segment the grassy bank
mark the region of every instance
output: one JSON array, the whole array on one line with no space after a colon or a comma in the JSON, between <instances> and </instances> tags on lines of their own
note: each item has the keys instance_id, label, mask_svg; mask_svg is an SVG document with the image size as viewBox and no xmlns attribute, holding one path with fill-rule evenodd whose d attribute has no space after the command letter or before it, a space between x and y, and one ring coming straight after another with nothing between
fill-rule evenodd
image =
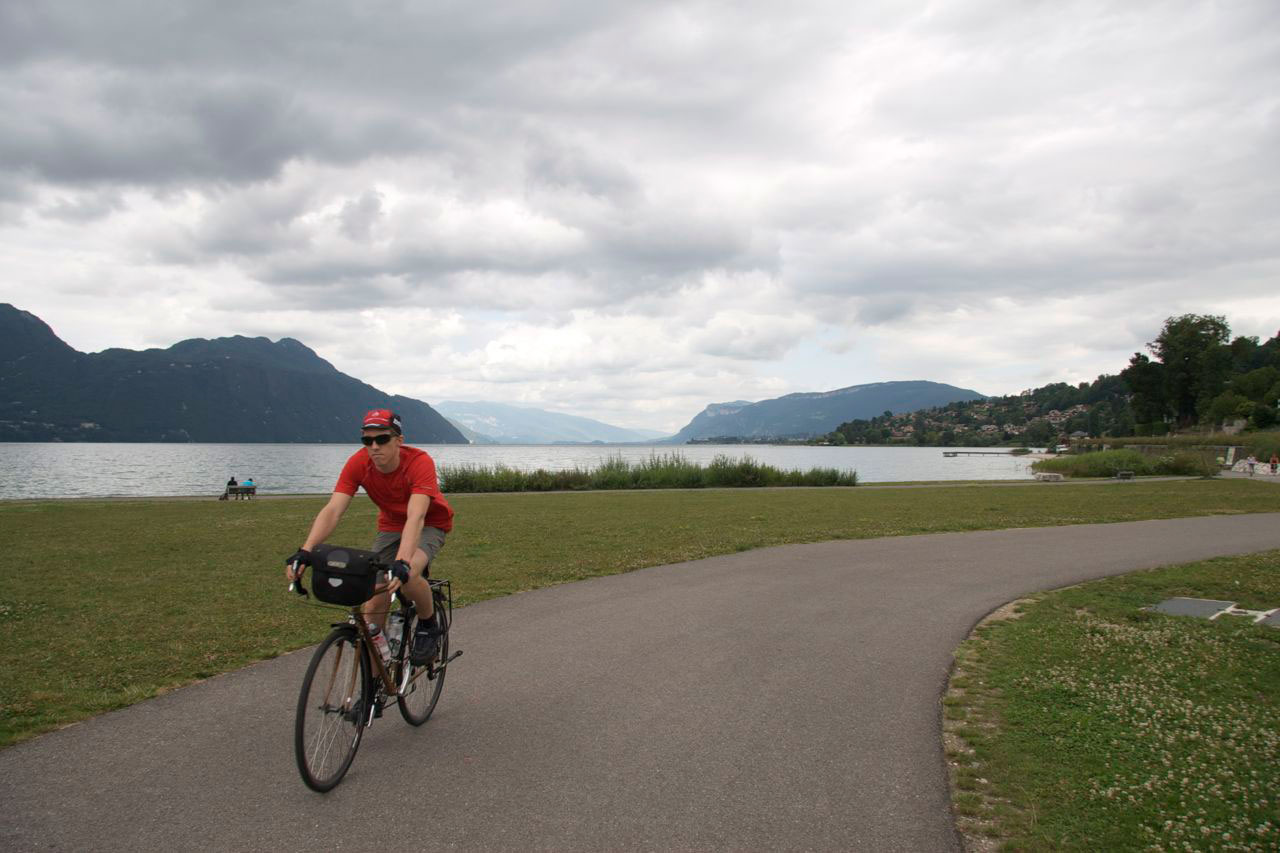
<instances>
[{"instance_id":1,"label":"grassy bank","mask_svg":"<svg viewBox=\"0 0 1280 853\"><path fill-rule=\"evenodd\" d=\"M1280 551L1216 560L1117 577L1043 595L1021 607L1018 618L986 623L960 650L945 707L956 810L964 833L1017 850L1275 850L1280 848L1280 765L1280 631L1226 616L1213 621L1153 614L1140 609L1175 595L1228 600L1254 610L1280 606Z\"/></svg>"},{"instance_id":2,"label":"grassy bank","mask_svg":"<svg viewBox=\"0 0 1280 853\"><path fill-rule=\"evenodd\" d=\"M455 465L442 467L442 490L452 493L644 489L675 489L741 487L818 486L857 486L857 472L832 468L814 468L808 471L782 470L747 457L732 459L725 455L718 455L706 466L689 460L679 453L653 455L646 460L632 462L616 456L591 469L545 470L523 471L505 466Z\"/></svg>"},{"instance_id":3,"label":"grassy bank","mask_svg":"<svg viewBox=\"0 0 1280 853\"><path fill-rule=\"evenodd\" d=\"M0 646L0 744L142 699L157 692L315 642L322 636L335 611L304 606L284 591L281 560L296 547L325 498L313 497L241 502L194 501L22 502L0 504L0 620L5 640ZM1280 510L1280 488L1243 480L1187 482L950 487L931 489L819 489L652 491L452 496L458 523L438 561L437 574L453 578L456 598L463 604L552 584L775 544L939 532ZM369 541L375 514L369 501L358 499L331 540L360 545Z\"/></svg>"},{"instance_id":4,"label":"grassy bank","mask_svg":"<svg viewBox=\"0 0 1280 853\"><path fill-rule=\"evenodd\" d=\"M1033 471L1059 473L1073 477L1113 477L1120 470L1132 471L1136 475L1172 475L1209 476L1217 471L1218 467L1211 455L1185 450L1156 455L1145 454L1136 450L1116 449L1064 456L1036 461L1032 465Z\"/></svg>"},{"instance_id":5,"label":"grassy bank","mask_svg":"<svg viewBox=\"0 0 1280 853\"><path fill-rule=\"evenodd\" d=\"M1237 446L1243 449L1237 453L1237 458L1243 458L1251 453L1261 459L1269 459L1272 453L1280 454L1280 431L1259 431L1232 435L1221 433L1214 433L1202 435L1181 435L1092 439L1085 443L1097 441L1116 448L1122 448L1128 445L1165 446L1173 450L1202 447Z\"/></svg>"}]
</instances>

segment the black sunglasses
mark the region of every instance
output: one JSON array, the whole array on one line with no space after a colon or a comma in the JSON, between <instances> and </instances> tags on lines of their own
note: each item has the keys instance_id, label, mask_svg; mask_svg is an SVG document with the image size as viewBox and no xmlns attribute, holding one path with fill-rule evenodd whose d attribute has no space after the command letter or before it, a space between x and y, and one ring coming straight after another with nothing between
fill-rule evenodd
<instances>
[{"instance_id":1,"label":"black sunglasses","mask_svg":"<svg viewBox=\"0 0 1280 853\"><path fill-rule=\"evenodd\" d=\"M394 436L388 432L374 436L362 436L361 441L364 446L369 447L376 443L377 445L382 446L388 443Z\"/></svg>"}]
</instances>

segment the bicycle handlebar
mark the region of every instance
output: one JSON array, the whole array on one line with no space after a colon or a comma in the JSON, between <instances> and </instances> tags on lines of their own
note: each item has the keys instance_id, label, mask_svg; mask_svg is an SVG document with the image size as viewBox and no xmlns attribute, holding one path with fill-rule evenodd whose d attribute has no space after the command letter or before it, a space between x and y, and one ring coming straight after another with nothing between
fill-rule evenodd
<instances>
[{"instance_id":1,"label":"bicycle handlebar","mask_svg":"<svg viewBox=\"0 0 1280 853\"><path fill-rule=\"evenodd\" d=\"M302 583L303 577L305 573L305 567L304 565L299 572L300 562L295 560L292 565L293 570L296 578L291 582L288 588L290 592L295 592L304 598L309 598L309 594L306 590Z\"/></svg>"},{"instance_id":2,"label":"bicycle handlebar","mask_svg":"<svg viewBox=\"0 0 1280 853\"><path fill-rule=\"evenodd\" d=\"M306 567L301 565L299 561L294 561L292 567L296 577L289 585L288 590L296 593L305 599L310 597L302 582L305 574ZM390 566L379 561L371 561L371 566L377 571L389 572ZM387 583L376 585L373 591L374 596L385 592L390 588L391 578Z\"/></svg>"}]
</instances>

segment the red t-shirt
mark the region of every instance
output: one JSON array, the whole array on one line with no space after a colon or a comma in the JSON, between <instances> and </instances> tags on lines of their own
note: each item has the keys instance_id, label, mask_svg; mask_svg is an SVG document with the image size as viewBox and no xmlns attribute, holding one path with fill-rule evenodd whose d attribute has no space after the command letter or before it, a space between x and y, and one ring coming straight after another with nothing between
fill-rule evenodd
<instances>
[{"instance_id":1,"label":"red t-shirt","mask_svg":"<svg viewBox=\"0 0 1280 853\"><path fill-rule=\"evenodd\" d=\"M431 502L424 522L425 526L437 527L447 532L451 530L453 511L440 493L434 461L425 451L403 444L400 449L400 462L396 470L388 474L381 473L373 464L366 451L360 450L350 457L341 471L334 491L354 496L362 485L372 501L379 507L378 530L388 532L402 532L407 519L407 505L411 494L424 494L430 496Z\"/></svg>"}]
</instances>

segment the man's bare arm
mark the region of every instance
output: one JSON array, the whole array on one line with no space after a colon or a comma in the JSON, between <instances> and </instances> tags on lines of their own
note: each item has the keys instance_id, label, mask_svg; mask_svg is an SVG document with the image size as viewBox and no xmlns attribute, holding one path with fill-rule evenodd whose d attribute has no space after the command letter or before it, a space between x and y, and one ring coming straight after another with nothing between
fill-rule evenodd
<instances>
[{"instance_id":1,"label":"man's bare arm","mask_svg":"<svg viewBox=\"0 0 1280 853\"><path fill-rule=\"evenodd\" d=\"M302 547L306 550L311 550L314 546L322 543L334 531L352 500L352 496L341 492L334 492L326 505L318 514Z\"/></svg>"},{"instance_id":2,"label":"man's bare arm","mask_svg":"<svg viewBox=\"0 0 1280 853\"><path fill-rule=\"evenodd\" d=\"M431 503L430 495L420 494L412 494L408 502L406 513L406 522L402 532L396 559L411 563L413 555L417 550L426 515Z\"/></svg>"},{"instance_id":3,"label":"man's bare arm","mask_svg":"<svg viewBox=\"0 0 1280 853\"><path fill-rule=\"evenodd\" d=\"M317 545L323 542L333 532L352 500L352 496L341 492L334 492L325 507L317 514L310 531L302 546L302 550L310 551ZM295 579L291 565L286 570L286 576L290 581Z\"/></svg>"}]
</instances>

